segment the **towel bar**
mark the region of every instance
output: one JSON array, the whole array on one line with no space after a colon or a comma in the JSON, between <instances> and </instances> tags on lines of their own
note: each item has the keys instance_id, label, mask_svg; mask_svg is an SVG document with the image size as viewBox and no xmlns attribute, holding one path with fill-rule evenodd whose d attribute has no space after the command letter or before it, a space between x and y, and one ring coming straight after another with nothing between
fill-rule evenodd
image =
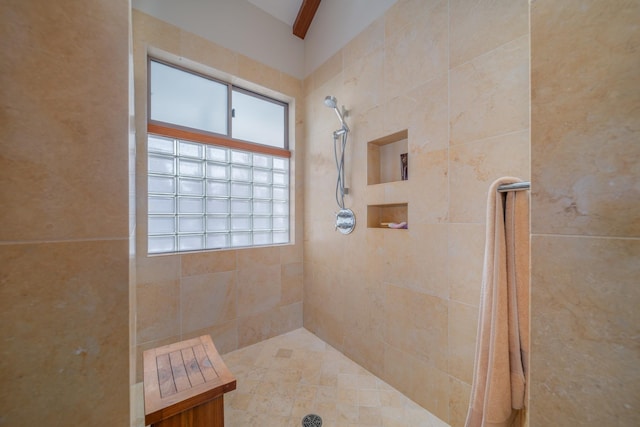
<instances>
[{"instance_id":1,"label":"towel bar","mask_svg":"<svg viewBox=\"0 0 640 427\"><path fill-rule=\"evenodd\" d=\"M520 191L525 190L529 190L530 188L530 182L516 182L518 183L500 185L497 190L499 192Z\"/></svg>"}]
</instances>

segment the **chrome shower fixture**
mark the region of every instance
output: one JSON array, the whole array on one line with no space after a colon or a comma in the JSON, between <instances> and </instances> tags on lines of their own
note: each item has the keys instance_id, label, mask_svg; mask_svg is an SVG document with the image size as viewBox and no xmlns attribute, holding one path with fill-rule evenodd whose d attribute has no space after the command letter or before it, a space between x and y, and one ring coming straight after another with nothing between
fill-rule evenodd
<instances>
[{"instance_id":1,"label":"chrome shower fixture","mask_svg":"<svg viewBox=\"0 0 640 427\"><path fill-rule=\"evenodd\" d=\"M341 210L336 215L336 230L343 234L348 234L352 232L355 227L355 215L352 210L345 207L344 198L345 194L348 194L348 190L345 186L344 166L345 160L345 152L348 136L350 130L344 119L349 114L343 105L341 111L338 107L337 99L332 96L326 96L323 103L328 107L334 110L341 124L341 128L333 132L334 156L337 170L336 193L336 201Z\"/></svg>"},{"instance_id":2,"label":"chrome shower fixture","mask_svg":"<svg viewBox=\"0 0 640 427\"><path fill-rule=\"evenodd\" d=\"M328 107L334 109L335 113L340 121L343 130L349 131L350 130L344 119L348 115L348 111L343 106L341 111L338 107L337 100L334 96L326 96L324 100L324 104Z\"/></svg>"}]
</instances>

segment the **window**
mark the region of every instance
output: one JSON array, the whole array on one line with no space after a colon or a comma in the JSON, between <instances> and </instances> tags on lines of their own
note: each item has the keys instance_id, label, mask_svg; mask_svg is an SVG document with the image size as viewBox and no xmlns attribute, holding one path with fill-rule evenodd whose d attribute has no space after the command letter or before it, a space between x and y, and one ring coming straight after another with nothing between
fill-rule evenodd
<instances>
[{"instance_id":1,"label":"window","mask_svg":"<svg viewBox=\"0 0 640 427\"><path fill-rule=\"evenodd\" d=\"M148 148L148 253L154 254L280 244L289 243L289 157L287 131L288 104L173 66L150 58Z\"/></svg>"}]
</instances>

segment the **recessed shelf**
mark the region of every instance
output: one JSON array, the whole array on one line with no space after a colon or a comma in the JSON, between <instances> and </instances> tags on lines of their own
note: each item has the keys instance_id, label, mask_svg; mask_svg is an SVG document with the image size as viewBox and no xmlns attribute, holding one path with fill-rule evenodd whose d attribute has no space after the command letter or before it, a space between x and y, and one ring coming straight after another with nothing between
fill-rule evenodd
<instances>
[{"instance_id":1,"label":"recessed shelf","mask_svg":"<svg viewBox=\"0 0 640 427\"><path fill-rule=\"evenodd\" d=\"M408 132L406 129L369 142L368 143L367 165L368 181L368 185L372 185L377 184L404 180L401 155L404 154L408 163ZM408 164L406 170L408 173Z\"/></svg>"},{"instance_id":2,"label":"recessed shelf","mask_svg":"<svg viewBox=\"0 0 640 427\"><path fill-rule=\"evenodd\" d=\"M389 227L381 224L408 222L408 203L396 203L392 204L367 205L367 228L383 228L390 229Z\"/></svg>"}]
</instances>

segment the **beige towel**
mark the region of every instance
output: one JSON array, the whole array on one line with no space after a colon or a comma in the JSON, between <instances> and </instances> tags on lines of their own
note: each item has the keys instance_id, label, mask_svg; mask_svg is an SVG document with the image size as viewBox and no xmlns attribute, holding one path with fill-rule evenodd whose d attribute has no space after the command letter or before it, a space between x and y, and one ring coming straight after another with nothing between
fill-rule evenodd
<instances>
[{"instance_id":1,"label":"beige towel","mask_svg":"<svg viewBox=\"0 0 640 427\"><path fill-rule=\"evenodd\" d=\"M487 206L487 221L484 266L473 382L469 407L465 427L496 427L523 426L523 413L527 397L525 379L528 371L529 319L529 199L528 191L497 193L499 185L520 182L518 178L504 177L494 182L489 191Z\"/></svg>"}]
</instances>

